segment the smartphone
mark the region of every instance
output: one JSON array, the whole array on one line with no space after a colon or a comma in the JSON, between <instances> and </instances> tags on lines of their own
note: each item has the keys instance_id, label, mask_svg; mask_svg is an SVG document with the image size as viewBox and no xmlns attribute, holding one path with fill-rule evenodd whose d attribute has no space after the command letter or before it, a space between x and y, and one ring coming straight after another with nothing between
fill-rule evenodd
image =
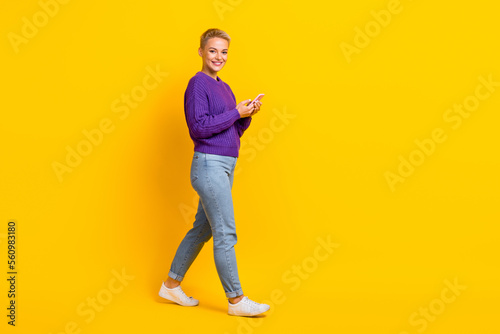
<instances>
[{"instance_id":1,"label":"smartphone","mask_svg":"<svg viewBox=\"0 0 500 334\"><path fill-rule=\"evenodd\" d=\"M258 96L253 100L246 105L249 106L256 101L260 101L264 96L266 94L258 94Z\"/></svg>"}]
</instances>

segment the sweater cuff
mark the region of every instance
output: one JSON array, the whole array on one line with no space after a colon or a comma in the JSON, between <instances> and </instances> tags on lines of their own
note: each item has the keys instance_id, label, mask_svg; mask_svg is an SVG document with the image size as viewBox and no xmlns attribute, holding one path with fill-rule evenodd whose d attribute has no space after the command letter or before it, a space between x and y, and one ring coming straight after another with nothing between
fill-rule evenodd
<instances>
[{"instance_id":1,"label":"sweater cuff","mask_svg":"<svg viewBox=\"0 0 500 334\"><path fill-rule=\"evenodd\" d=\"M241 118L241 117L237 108L235 108L232 110L236 112L235 118L236 116L235 121L236 121Z\"/></svg>"}]
</instances>

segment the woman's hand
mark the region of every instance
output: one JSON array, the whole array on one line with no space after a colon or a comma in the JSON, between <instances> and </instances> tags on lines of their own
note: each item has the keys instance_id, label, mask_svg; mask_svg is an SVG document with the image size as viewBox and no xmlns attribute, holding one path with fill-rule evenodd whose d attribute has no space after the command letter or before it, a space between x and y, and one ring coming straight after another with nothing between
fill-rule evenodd
<instances>
[{"instance_id":1,"label":"woman's hand","mask_svg":"<svg viewBox=\"0 0 500 334\"><path fill-rule=\"evenodd\" d=\"M257 104L252 104L248 106L244 105L251 101L252 100L246 100L241 102L236 106L241 118L249 117L253 115L255 112L255 105Z\"/></svg>"},{"instance_id":2,"label":"woman's hand","mask_svg":"<svg viewBox=\"0 0 500 334\"><path fill-rule=\"evenodd\" d=\"M253 104L254 108L254 110L252 114L250 115L252 116L258 112L259 110L260 112L260 108L262 104L262 102L260 101L258 101Z\"/></svg>"}]
</instances>

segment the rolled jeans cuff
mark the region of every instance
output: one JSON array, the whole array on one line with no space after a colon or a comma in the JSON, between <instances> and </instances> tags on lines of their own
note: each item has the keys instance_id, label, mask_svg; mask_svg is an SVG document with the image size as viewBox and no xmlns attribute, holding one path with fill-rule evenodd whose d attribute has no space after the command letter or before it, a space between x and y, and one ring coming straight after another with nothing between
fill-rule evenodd
<instances>
[{"instance_id":1,"label":"rolled jeans cuff","mask_svg":"<svg viewBox=\"0 0 500 334\"><path fill-rule=\"evenodd\" d=\"M242 289L239 289L239 290L231 292L227 292L225 293L227 298L233 298L237 297L241 295L243 295L243 293Z\"/></svg>"},{"instance_id":2,"label":"rolled jeans cuff","mask_svg":"<svg viewBox=\"0 0 500 334\"><path fill-rule=\"evenodd\" d=\"M171 271L169 271L168 276L175 280L180 281L184 280L183 279L183 276L181 276Z\"/></svg>"}]
</instances>

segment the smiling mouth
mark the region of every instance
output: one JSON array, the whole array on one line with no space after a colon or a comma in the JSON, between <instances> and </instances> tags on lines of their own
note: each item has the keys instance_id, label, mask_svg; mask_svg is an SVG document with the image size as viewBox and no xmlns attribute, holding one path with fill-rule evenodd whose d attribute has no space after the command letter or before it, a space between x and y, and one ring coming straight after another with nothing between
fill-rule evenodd
<instances>
[{"instance_id":1,"label":"smiling mouth","mask_svg":"<svg viewBox=\"0 0 500 334\"><path fill-rule=\"evenodd\" d=\"M211 62L215 65L218 66L222 65L222 62Z\"/></svg>"}]
</instances>

